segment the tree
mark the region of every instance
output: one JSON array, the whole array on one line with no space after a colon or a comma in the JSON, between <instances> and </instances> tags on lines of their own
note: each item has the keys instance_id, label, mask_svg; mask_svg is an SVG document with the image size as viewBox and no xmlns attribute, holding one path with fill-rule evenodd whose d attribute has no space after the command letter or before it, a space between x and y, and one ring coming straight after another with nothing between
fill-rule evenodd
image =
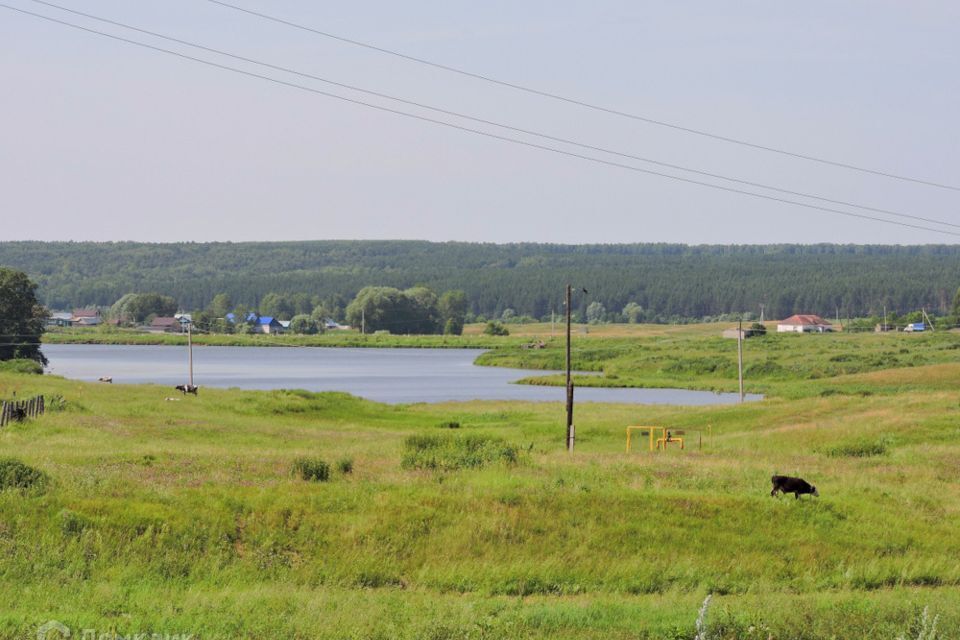
<instances>
[{"instance_id":1,"label":"tree","mask_svg":"<svg viewBox=\"0 0 960 640\"><path fill-rule=\"evenodd\" d=\"M314 319L310 315L304 314L300 314L293 317L290 322L290 332L297 334L313 335L322 332L322 326Z\"/></svg>"},{"instance_id":2,"label":"tree","mask_svg":"<svg viewBox=\"0 0 960 640\"><path fill-rule=\"evenodd\" d=\"M49 315L46 309L38 303L36 296L37 285L31 281L24 272L0 267L0 360L21 359L33 360L43 365L47 365L47 360L40 350L40 338L45 329L45 322Z\"/></svg>"},{"instance_id":3,"label":"tree","mask_svg":"<svg viewBox=\"0 0 960 640\"><path fill-rule=\"evenodd\" d=\"M259 309L261 315L273 317L279 320L289 320L295 313L295 306L288 296L272 292L265 295L261 301Z\"/></svg>"},{"instance_id":4,"label":"tree","mask_svg":"<svg viewBox=\"0 0 960 640\"><path fill-rule=\"evenodd\" d=\"M627 323L639 323L643 316L643 307L635 302L630 302L623 307L622 314Z\"/></svg>"},{"instance_id":5,"label":"tree","mask_svg":"<svg viewBox=\"0 0 960 640\"><path fill-rule=\"evenodd\" d=\"M212 319L225 318L230 311L233 305L229 294L225 293L221 293L216 295L215 295L209 306L208 305L207 310Z\"/></svg>"},{"instance_id":6,"label":"tree","mask_svg":"<svg viewBox=\"0 0 960 640\"><path fill-rule=\"evenodd\" d=\"M403 291L390 287L364 287L348 306L346 312L348 323L356 327L364 326L367 333L385 330L395 334L414 334L435 333L440 330L436 293L425 287L416 287Z\"/></svg>"},{"instance_id":7,"label":"tree","mask_svg":"<svg viewBox=\"0 0 960 640\"><path fill-rule=\"evenodd\" d=\"M128 300L124 307L124 312L129 320L136 322L142 322L149 316L171 316L178 311L178 303L174 298L156 293L146 293L142 294L137 294Z\"/></svg>"},{"instance_id":8,"label":"tree","mask_svg":"<svg viewBox=\"0 0 960 640\"><path fill-rule=\"evenodd\" d=\"M590 324L598 324L604 321L606 317L606 308L600 301L593 301L587 306L586 315L587 319Z\"/></svg>"},{"instance_id":9,"label":"tree","mask_svg":"<svg viewBox=\"0 0 960 640\"><path fill-rule=\"evenodd\" d=\"M423 334L439 333L442 328L438 307L438 297L430 288L419 286L405 290L403 294L411 303L410 327L405 331L406 333Z\"/></svg>"},{"instance_id":10,"label":"tree","mask_svg":"<svg viewBox=\"0 0 960 640\"><path fill-rule=\"evenodd\" d=\"M465 292L461 290L451 290L446 292L440 297L437 305L440 316L444 326L444 334L453 335L461 335L463 331L468 305Z\"/></svg>"},{"instance_id":11,"label":"tree","mask_svg":"<svg viewBox=\"0 0 960 640\"><path fill-rule=\"evenodd\" d=\"M131 322L134 319L130 317L129 306L138 296L138 294L132 293L127 293L115 302L110 308L109 315L112 319L125 323Z\"/></svg>"},{"instance_id":12,"label":"tree","mask_svg":"<svg viewBox=\"0 0 960 640\"><path fill-rule=\"evenodd\" d=\"M361 289L355 298L348 306L346 312L348 324L357 327L365 327L365 331L369 333L384 330L394 333L408 333L407 329L410 325L411 305L409 300L400 290L390 287L376 287L372 286Z\"/></svg>"}]
</instances>

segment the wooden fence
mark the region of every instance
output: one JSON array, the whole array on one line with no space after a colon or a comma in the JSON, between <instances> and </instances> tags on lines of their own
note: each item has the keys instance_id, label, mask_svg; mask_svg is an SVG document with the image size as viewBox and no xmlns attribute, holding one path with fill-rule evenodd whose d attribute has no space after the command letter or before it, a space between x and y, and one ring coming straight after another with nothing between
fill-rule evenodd
<instances>
[{"instance_id":1,"label":"wooden fence","mask_svg":"<svg viewBox=\"0 0 960 640\"><path fill-rule=\"evenodd\" d=\"M34 417L41 415L45 412L45 401L44 396L40 395L26 400L18 401L2 401L2 406L0 406L0 428L12 422Z\"/></svg>"}]
</instances>

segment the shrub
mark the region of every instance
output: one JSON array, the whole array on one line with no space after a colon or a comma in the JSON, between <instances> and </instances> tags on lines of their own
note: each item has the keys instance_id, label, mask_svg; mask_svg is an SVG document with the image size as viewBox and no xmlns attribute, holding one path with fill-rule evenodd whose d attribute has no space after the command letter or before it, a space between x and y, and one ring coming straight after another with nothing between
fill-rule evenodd
<instances>
[{"instance_id":1,"label":"shrub","mask_svg":"<svg viewBox=\"0 0 960 640\"><path fill-rule=\"evenodd\" d=\"M5 372L27 374L43 374L43 368L40 363L29 359L11 359L13 360L0 361L0 372Z\"/></svg>"},{"instance_id":2,"label":"shrub","mask_svg":"<svg viewBox=\"0 0 960 640\"><path fill-rule=\"evenodd\" d=\"M501 439L483 435L472 435L461 437L449 435L418 435L408 437L405 443L405 450L401 466L406 469L425 469L449 471L466 468L478 468L490 463L499 462L514 464L518 459L518 449Z\"/></svg>"},{"instance_id":3,"label":"shrub","mask_svg":"<svg viewBox=\"0 0 960 640\"><path fill-rule=\"evenodd\" d=\"M61 531L64 535L75 536L81 533L90 526L90 521L83 516L68 509L62 509L58 515Z\"/></svg>"},{"instance_id":4,"label":"shrub","mask_svg":"<svg viewBox=\"0 0 960 640\"><path fill-rule=\"evenodd\" d=\"M488 321L484 330L484 334L494 336L505 336L509 335L509 331L501 322L493 321Z\"/></svg>"},{"instance_id":5,"label":"shrub","mask_svg":"<svg viewBox=\"0 0 960 640\"><path fill-rule=\"evenodd\" d=\"M305 481L324 482L329 481L330 472L330 468L327 462L319 458L307 458L305 457L296 459L293 464L293 473Z\"/></svg>"},{"instance_id":6,"label":"shrub","mask_svg":"<svg viewBox=\"0 0 960 640\"><path fill-rule=\"evenodd\" d=\"M447 421L441 422L438 426L442 429L459 429L461 426L458 421Z\"/></svg>"},{"instance_id":7,"label":"shrub","mask_svg":"<svg viewBox=\"0 0 960 640\"><path fill-rule=\"evenodd\" d=\"M829 457L866 457L882 455L888 452L887 442L884 440L872 442L862 441L842 444L826 449L825 452Z\"/></svg>"},{"instance_id":8,"label":"shrub","mask_svg":"<svg viewBox=\"0 0 960 640\"><path fill-rule=\"evenodd\" d=\"M11 458L0 459L0 490L13 489L27 489L42 486L46 480L46 475L41 471L29 466L18 460Z\"/></svg>"},{"instance_id":9,"label":"shrub","mask_svg":"<svg viewBox=\"0 0 960 640\"><path fill-rule=\"evenodd\" d=\"M342 475L351 474L353 470L353 458L341 458L337 463L337 469Z\"/></svg>"}]
</instances>

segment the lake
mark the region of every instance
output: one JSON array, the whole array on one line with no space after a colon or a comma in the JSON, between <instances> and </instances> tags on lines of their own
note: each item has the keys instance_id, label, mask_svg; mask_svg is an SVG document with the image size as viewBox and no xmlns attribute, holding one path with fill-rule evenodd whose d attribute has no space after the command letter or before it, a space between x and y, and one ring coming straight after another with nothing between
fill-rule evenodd
<instances>
[{"instance_id":1,"label":"lake","mask_svg":"<svg viewBox=\"0 0 960 640\"><path fill-rule=\"evenodd\" d=\"M194 382L200 386L266 390L283 388L316 391L341 391L384 403L407 403L482 400L565 401L565 388L510 384L521 378L550 372L475 366L473 362L481 351L471 349L399 349L288 347L228 347L194 346ZM173 386L187 382L188 355L186 347L129 345L48 345L42 347L49 361L49 373L73 379L94 381L103 376L111 376L114 382L131 384L150 383ZM685 405L731 404L737 402L737 394L671 389L620 389L576 387L576 401ZM759 400L762 396L750 394L748 400Z\"/></svg>"}]
</instances>

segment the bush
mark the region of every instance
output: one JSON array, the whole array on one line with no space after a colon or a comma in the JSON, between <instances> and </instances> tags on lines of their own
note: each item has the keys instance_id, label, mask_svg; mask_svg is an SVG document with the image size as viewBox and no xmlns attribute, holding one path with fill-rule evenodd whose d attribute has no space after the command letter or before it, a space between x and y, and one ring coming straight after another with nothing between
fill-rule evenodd
<instances>
[{"instance_id":1,"label":"bush","mask_svg":"<svg viewBox=\"0 0 960 640\"><path fill-rule=\"evenodd\" d=\"M488 321L484 330L484 334L494 336L505 336L509 335L509 331L501 322L493 321Z\"/></svg>"},{"instance_id":2,"label":"bush","mask_svg":"<svg viewBox=\"0 0 960 640\"><path fill-rule=\"evenodd\" d=\"M353 470L353 458L341 458L337 463L337 469L342 475L351 474Z\"/></svg>"},{"instance_id":3,"label":"bush","mask_svg":"<svg viewBox=\"0 0 960 640\"><path fill-rule=\"evenodd\" d=\"M43 367L39 362L27 359L11 359L13 360L0 361L0 372L4 372L28 374L43 374Z\"/></svg>"},{"instance_id":4,"label":"bush","mask_svg":"<svg viewBox=\"0 0 960 640\"><path fill-rule=\"evenodd\" d=\"M753 332L753 334L759 336L763 336L767 334L767 329L765 325L758 322L754 322L750 327L749 330Z\"/></svg>"},{"instance_id":5,"label":"bush","mask_svg":"<svg viewBox=\"0 0 960 640\"><path fill-rule=\"evenodd\" d=\"M31 467L18 460L11 458L0 459L0 490L13 489L28 489L41 486L46 482L46 475L39 470Z\"/></svg>"},{"instance_id":6,"label":"bush","mask_svg":"<svg viewBox=\"0 0 960 640\"><path fill-rule=\"evenodd\" d=\"M408 437L405 443L405 450L401 465L404 469L426 469L447 471L468 468L478 468L490 463L499 462L514 464L518 459L518 449L499 438L481 435L471 435L463 437L448 435L418 435Z\"/></svg>"},{"instance_id":7,"label":"bush","mask_svg":"<svg viewBox=\"0 0 960 640\"><path fill-rule=\"evenodd\" d=\"M437 426L442 429L459 429L461 426L459 422L455 421L445 421L447 422L442 422Z\"/></svg>"},{"instance_id":8,"label":"bush","mask_svg":"<svg viewBox=\"0 0 960 640\"><path fill-rule=\"evenodd\" d=\"M325 482L329 480L330 472L330 468L327 462L319 458L299 458L294 461L292 469L294 474L307 481L321 482Z\"/></svg>"},{"instance_id":9,"label":"bush","mask_svg":"<svg viewBox=\"0 0 960 640\"><path fill-rule=\"evenodd\" d=\"M876 442L867 442L863 441L843 444L832 447L825 450L826 455L833 457L868 457L886 454L888 450L887 443L884 439Z\"/></svg>"},{"instance_id":10,"label":"bush","mask_svg":"<svg viewBox=\"0 0 960 640\"><path fill-rule=\"evenodd\" d=\"M293 316L290 322L289 329L291 333L305 335L314 335L323 332L323 326L309 315L303 314Z\"/></svg>"}]
</instances>

